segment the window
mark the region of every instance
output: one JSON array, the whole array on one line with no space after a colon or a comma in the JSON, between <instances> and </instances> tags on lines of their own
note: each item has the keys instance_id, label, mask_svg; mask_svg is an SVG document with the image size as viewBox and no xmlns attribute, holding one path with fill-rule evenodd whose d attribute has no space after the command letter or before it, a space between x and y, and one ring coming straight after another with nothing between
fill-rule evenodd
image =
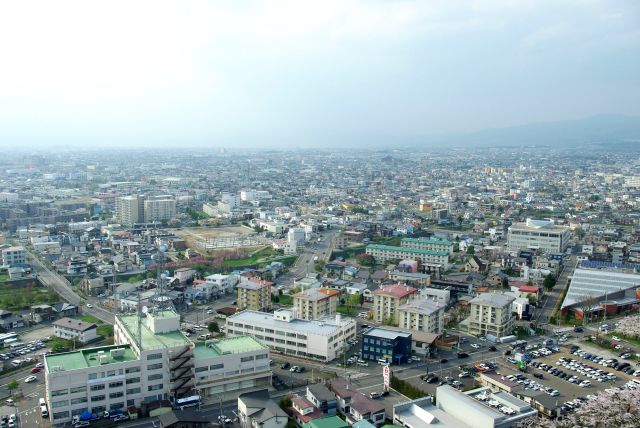
<instances>
[{"instance_id":1,"label":"window","mask_svg":"<svg viewBox=\"0 0 640 428\"><path fill-rule=\"evenodd\" d=\"M69 412L67 411L63 411L61 412L57 412L53 413L54 420L55 419L68 418L69 416Z\"/></svg>"},{"instance_id":2,"label":"window","mask_svg":"<svg viewBox=\"0 0 640 428\"><path fill-rule=\"evenodd\" d=\"M160 374L154 374L149 376L148 379L149 381L158 380L162 379L163 378L163 374L159 373Z\"/></svg>"},{"instance_id":3,"label":"window","mask_svg":"<svg viewBox=\"0 0 640 428\"><path fill-rule=\"evenodd\" d=\"M247 357L243 357L241 358L241 362L246 362L255 360L253 356L249 356Z\"/></svg>"},{"instance_id":4,"label":"window","mask_svg":"<svg viewBox=\"0 0 640 428\"><path fill-rule=\"evenodd\" d=\"M73 405L77 404L86 403L87 402L87 398L85 397L79 397L81 398L72 399L70 400L70 404Z\"/></svg>"},{"instance_id":5,"label":"window","mask_svg":"<svg viewBox=\"0 0 640 428\"><path fill-rule=\"evenodd\" d=\"M124 395L123 392L117 392L113 393L110 393L109 396L110 399L119 398L123 396Z\"/></svg>"},{"instance_id":6,"label":"window","mask_svg":"<svg viewBox=\"0 0 640 428\"><path fill-rule=\"evenodd\" d=\"M63 389L61 390L54 390L51 392L51 396L53 397L57 396L66 395L68 394L68 389Z\"/></svg>"},{"instance_id":7,"label":"window","mask_svg":"<svg viewBox=\"0 0 640 428\"><path fill-rule=\"evenodd\" d=\"M60 401L54 401L51 403L51 407L54 408L65 407L69 405L69 401L67 400L62 400Z\"/></svg>"},{"instance_id":8,"label":"window","mask_svg":"<svg viewBox=\"0 0 640 428\"><path fill-rule=\"evenodd\" d=\"M267 354L261 354L263 355L259 355L255 356L255 358L256 360L265 359L267 358Z\"/></svg>"},{"instance_id":9,"label":"window","mask_svg":"<svg viewBox=\"0 0 640 428\"><path fill-rule=\"evenodd\" d=\"M91 391L97 391L105 389L105 385L104 384L101 384L97 385L92 385L90 388Z\"/></svg>"},{"instance_id":10,"label":"window","mask_svg":"<svg viewBox=\"0 0 640 428\"><path fill-rule=\"evenodd\" d=\"M105 401L105 395L98 395L96 396L92 396L91 398L91 402Z\"/></svg>"},{"instance_id":11,"label":"window","mask_svg":"<svg viewBox=\"0 0 640 428\"><path fill-rule=\"evenodd\" d=\"M135 404L135 400L131 399L128 399L127 402L127 406L134 406Z\"/></svg>"},{"instance_id":12,"label":"window","mask_svg":"<svg viewBox=\"0 0 640 428\"><path fill-rule=\"evenodd\" d=\"M127 385L135 383L139 383L140 381L140 377L132 377L134 378L130 378L126 379L126 383Z\"/></svg>"},{"instance_id":13,"label":"window","mask_svg":"<svg viewBox=\"0 0 640 428\"><path fill-rule=\"evenodd\" d=\"M162 363L157 363L155 364L151 364L147 366L147 370L155 370L160 369L164 366L163 365Z\"/></svg>"},{"instance_id":14,"label":"window","mask_svg":"<svg viewBox=\"0 0 640 428\"><path fill-rule=\"evenodd\" d=\"M72 388L70 390L70 394L72 394L80 392L86 392L86 386L80 386L82 387L78 387Z\"/></svg>"},{"instance_id":15,"label":"window","mask_svg":"<svg viewBox=\"0 0 640 428\"><path fill-rule=\"evenodd\" d=\"M148 386L148 391L150 391L159 390L163 388L163 384L155 384L157 385L152 385Z\"/></svg>"},{"instance_id":16,"label":"window","mask_svg":"<svg viewBox=\"0 0 640 428\"><path fill-rule=\"evenodd\" d=\"M93 380L97 379L97 373L92 373L88 374L88 380Z\"/></svg>"},{"instance_id":17,"label":"window","mask_svg":"<svg viewBox=\"0 0 640 428\"><path fill-rule=\"evenodd\" d=\"M124 384L123 383L122 381L117 381L119 382L113 382L109 383L109 387L111 388L115 388L120 387Z\"/></svg>"},{"instance_id":18,"label":"window","mask_svg":"<svg viewBox=\"0 0 640 428\"><path fill-rule=\"evenodd\" d=\"M116 371L114 370L110 370L108 371L107 372L107 377L112 377L116 375Z\"/></svg>"},{"instance_id":19,"label":"window","mask_svg":"<svg viewBox=\"0 0 640 428\"><path fill-rule=\"evenodd\" d=\"M147 360L151 360L160 359L162 358L162 353L156 353L152 354L148 354L147 356Z\"/></svg>"},{"instance_id":20,"label":"window","mask_svg":"<svg viewBox=\"0 0 640 428\"><path fill-rule=\"evenodd\" d=\"M224 364L216 364L214 365L209 366L210 371L211 370L216 370L224 368Z\"/></svg>"},{"instance_id":21,"label":"window","mask_svg":"<svg viewBox=\"0 0 640 428\"><path fill-rule=\"evenodd\" d=\"M140 372L140 367L138 366L134 366L136 367L132 367L128 368L125 370L126 374L135 373Z\"/></svg>"},{"instance_id":22,"label":"window","mask_svg":"<svg viewBox=\"0 0 640 428\"><path fill-rule=\"evenodd\" d=\"M141 392L141 390L138 386L137 388L131 388L126 390L127 394L129 395L136 394ZM133 400L129 400L127 401L131 401Z\"/></svg>"},{"instance_id":23,"label":"window","mask_svg":"<svg viewBox=\"0 0 640 428\"><path fill-rule=\"evenodd\" d=\"M199 367L195 368L195 372L198 373L209 370L207 366L202 366L204 367Z\"/></svg>"}]
</instances>

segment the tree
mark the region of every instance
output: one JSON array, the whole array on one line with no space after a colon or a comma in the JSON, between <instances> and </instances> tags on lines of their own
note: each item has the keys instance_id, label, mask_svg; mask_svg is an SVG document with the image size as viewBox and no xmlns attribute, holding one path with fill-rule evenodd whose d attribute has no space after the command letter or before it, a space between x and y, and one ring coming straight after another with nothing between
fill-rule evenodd
<instances>
[{"instance_id":1,"label":"tree","mask_svg":"<svg viewBox=\"0 0 640 428\"><path fill-rule=\"evenodd\" d=\"M357 255L356 257L356 261L362 266L375 266L375 258L371 255L364 253Z\"/></svg>"},{"instance_id":2,"label":"tree","mask_svg":"<svg viewBox=\"0 0 640 428\"><path fill-rule=\"evenodd\" d=\"M473 245L469 245L467 248L466 253L470 255L474 255L475 253L475 249Z\"/></svg>"},{"instance_id":3,"label":"tree","mask_svg":"<svg viewBox=\"0 0 640 428\"><path fill-rule=\"evenodd\" d=\"M509 288L509 279L507 277L503 277L501 283L502 281L502 287L505 288Z\"/></svg>"},{"instance_id":4,"label":"tree","mask_svg":"<svg viewBox=\"0 0 640 428\"><path fill-rule=\"evenodd\" d=\"M360 293L359 296L359 302L361 309L363 306L365 301L365 297L363 293Z\"/></svg>"},{"instance_id":5,"label":"tree","mask_svg":"<svg viewBox=\"0 0 640 428\"><path fill-rule=\"evenodd\" d=\"M19 388L19 383L15 379L11 381L6 385L6 389L10 392L10 396L14 395L13 394L13 391Z\"/></svg>"},{"instance_id":6,"label":"tree","mask_svg":"<svg viewBox=\"0 0 640 428\"><path fill-rule=\"evenodd\" d=\"M535 417L523 420L516 426L520 428L562 428L585 427L603 428L610 427L637 427L640 416L640 409L637 405L640 400L640 390L634 389L615 390L608 389L595 395L594 399L588 400L581 406L561 420L550 420L545 418Z\"/></svg>"},{"instance_id":7,"label":"tree","mask_svg":"<svg viewBox=\"0 0 640 428\"><path fill-rule=\"evenodd\" d=\"M549 291L553 289L553 288L556 284L557 280L553 274L549 273L544 279L543 286L547 291Z\"/></svg>"},{"instance_id":8,"label":"tree","mask_svg":"<svg viewBox=\"0 0 640 428\"><path fill-rule=\"evenodd\" d=\"M322 272L323 269L325 264L324 260L318 260L314 265L314 269L315 267L316 272Z\"/></svg>"},{"instance_id":9,"label":"tree","mask_svg":"<svg viewBox=\"0 0 640 428\"><path fill-rule=\"evenodd\" d=\"M208 324L208 328L209 332L214 333L219 333L220 331L218 324L216 321L213 321Z\"/></svg>"},{"instance_id":10,"label":"tree","mask_svg":"<svg viewBox=\"0 0 640 428\"><path fill-rule=\"evenodd\" d=\"M292 402L291 398L287 395L284 395L280 400L279 404L280 406L283 410L291 407L292 406Z\"/></svg>"}]
</instances>

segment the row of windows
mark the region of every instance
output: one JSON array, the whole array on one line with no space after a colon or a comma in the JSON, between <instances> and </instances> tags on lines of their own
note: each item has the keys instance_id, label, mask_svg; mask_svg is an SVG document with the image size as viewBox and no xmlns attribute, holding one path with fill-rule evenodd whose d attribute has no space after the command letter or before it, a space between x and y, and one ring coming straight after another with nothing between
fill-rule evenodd
<instances>
[{"instance_id":1,"label":"row of windows","mask_svg":"<svg viewBox=\"0 0 640 428\"><path fill-rule=\"evenodd\" d=\"M227 322L228 327L234 327L243 328L247 330L253 330L270 334L295 338L307 340L307 335L290 332L281 331L279 330L275 331L272 329L255 326L249 324L245 324L229 321L231 322Z\"/></svg>"}]
</instances>

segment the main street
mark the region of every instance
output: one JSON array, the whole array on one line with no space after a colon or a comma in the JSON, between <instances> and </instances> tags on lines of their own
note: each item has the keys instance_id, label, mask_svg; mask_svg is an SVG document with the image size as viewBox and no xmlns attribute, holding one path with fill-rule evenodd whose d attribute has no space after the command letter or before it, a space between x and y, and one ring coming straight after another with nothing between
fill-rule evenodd
<instances>
[{"instance_id":1,"label":"main street","mask_svg":"<svg viewBox=\"0 0 640 428\"><path fill-rule=\"evenodd\" d=\"M552 314L553 310L566 287L568 286L569 278L574 272L577 262L577 258L575 255L571 255L565 264L558 278L555 286L551 291L547 292L543 307L538 311L538 315L536 319L536 324L540 325L548 323Z\"/></svg>"},{"instance_id":2,"label":"main street","mask_svg":"<svg viewBox=\"0 0 640 428\"><path fill-rule=\"evenodd\" d=\"M60 275L52 271L46 266L41 261L36 255L28 251L29 257L38 274L38 278L42 284L59 294L66 301L81 308L81 312L86 312L86 308L81 307L85 299L74 291L68 280ZM115 318L114 314L97 306L98 300L94 298L90 298L85 300L93 306L90 314L101 320L109 324L114 324Z\"/></svg>"}]
</instances>

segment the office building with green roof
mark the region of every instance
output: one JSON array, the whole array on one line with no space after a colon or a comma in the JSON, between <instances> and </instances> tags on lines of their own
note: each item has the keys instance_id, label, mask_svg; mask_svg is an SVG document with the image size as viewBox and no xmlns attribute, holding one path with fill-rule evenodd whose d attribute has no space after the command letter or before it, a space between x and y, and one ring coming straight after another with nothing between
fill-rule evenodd
<instances>
[{"instance_id":1,"label":"office building with green roof","mask_svg":"<svg viewBox=\"0 0 640 428\"><path fill-rule=\"evenodd\" d=\"M139 319L136 315L117 315L114 327L114 345L98 347L45 356L46 399L50 413L52 425L70 422L73 417L89 413L101 414L105 411L135 407L158 400L170 400L197 395L206 401L208 397L241 392L269 386L271 382L271 373L269 365L269 349L250 336L235 337L216 340L193 342L180 331L179 315L172 310L150 311Z\"/></svg>"}]
</instances>

